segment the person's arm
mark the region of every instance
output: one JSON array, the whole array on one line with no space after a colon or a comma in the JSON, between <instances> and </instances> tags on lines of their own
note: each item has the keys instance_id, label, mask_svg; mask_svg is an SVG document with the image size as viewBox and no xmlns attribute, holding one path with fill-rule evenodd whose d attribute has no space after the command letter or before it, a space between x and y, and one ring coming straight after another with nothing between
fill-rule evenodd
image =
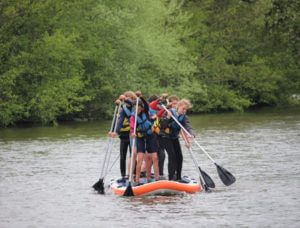
<instances>
[{"instance_id":1,"label":"person's arm","mask_svg":"<svg viewBox=\"0 0 300 228\"><path fill-rule=\"evenodd\" d=\"M194 133L193 132L192 128L190 124L190 122L187 116L185 115L184 119L183 120L183 124L182 124L185 129L193 136L195 137Z\"/></svg>"},{"instance_id":2,"label":"person's arm","mask_svg":"<svg viewBox=\"0 0 300 228\"><path fill-rule=\"evenodd\" d=\"M157 100L152 101L149 105L150 108L154 110L159 111L160 110L157 105L158 105L159 101L159 99L155 99Z\"/></svg>"},{"instance_id":3,"label":"person's arm","mask_svg":"<svg viewBox=\"0 0 300 228\"><path fill-rule=\"evenodd\" d=\"M164 115L165 111L166 110L162 109L161 110L157 112L157 117L160 118Z\"/></svg>"},{"instance_id":4,"label":"person's arm","mask_svg":"<svg viewBox=\"0 0 300 228\"><path fill-rule=\"evenodd\" d=\"M129 98L125 98L124 101L124 103L131 107L133 106L133 103L131 99Z\"/></svg>"},{"instance_id":5,"label":"person's arm","mask_svg":"<svg viewBox=\"0 0 300 228\"><path fill-rule=\"evenodd\" d=\"M140 100L143 102L144 106L144 112L147 113L149 112L149 105L147 101L142 97L140 97Z\"/></svg>"}]
</instances>

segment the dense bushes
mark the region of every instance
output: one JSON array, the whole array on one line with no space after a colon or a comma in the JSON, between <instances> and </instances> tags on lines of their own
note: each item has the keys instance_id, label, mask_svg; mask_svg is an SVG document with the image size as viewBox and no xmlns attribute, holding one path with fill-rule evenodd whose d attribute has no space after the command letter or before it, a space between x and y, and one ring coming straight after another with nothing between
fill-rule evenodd
<instances>
[{"instance_id":1,"label":"dense bushes","mask_svg":"<svg viewBox=\"0 0 300 228\"><path fill-rule=\"evenodd\" d=\"M0 2L0 125L6 126L22 121L29 121L45 123L55 123L58 119L89 118L104 118L110 115L112 108L111 102L123 91L141 89L146 96L164 91L192 99L194 112L204 112L228 110L242 110L254 105L279 105L293 102L290 95L299 93L300 88L299 51L299 20L300 4L297 0L282 1L278 0L252 1L230 0L226 1L210 0L195 1L189 0L125 0L121 1L99 0L80 0L69 1L65 0L25 1L10 0Z\"/></svg>"}]
</instances>

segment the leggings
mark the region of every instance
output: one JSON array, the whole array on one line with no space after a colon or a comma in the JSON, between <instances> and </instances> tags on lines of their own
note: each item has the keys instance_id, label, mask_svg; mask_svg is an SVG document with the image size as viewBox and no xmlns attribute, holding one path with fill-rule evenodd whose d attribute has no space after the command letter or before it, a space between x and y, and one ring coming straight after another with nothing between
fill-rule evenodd
<instances>
[{"instance_id":1,"label":"leggings","mask_svg":"<svg viewBox=\"0 0 300 228\"><path fill-rule=\"evenodd\" d=\"M161 142L162 148L166 150L168 155L168 170L169 180L179 180L181 179L181 175L183 158L181 149L180 145L179 140L178 138L174 139L166 138L162 138L162 144ZM175 175L176 172L176 177Z\"/></svg>"},{"instance_id":2,"label":"leggings","mask_svg":"<svg viewBox=\"0 0 300 228\"><path fill-rule=\"evenodd\" d=\"M126 159L128 147L129 147L130 152L131 154L131 149L129 137L127 138L120 138L120 167L121 175L123 178L126 174Z\"/></svg>"}]
</instances>

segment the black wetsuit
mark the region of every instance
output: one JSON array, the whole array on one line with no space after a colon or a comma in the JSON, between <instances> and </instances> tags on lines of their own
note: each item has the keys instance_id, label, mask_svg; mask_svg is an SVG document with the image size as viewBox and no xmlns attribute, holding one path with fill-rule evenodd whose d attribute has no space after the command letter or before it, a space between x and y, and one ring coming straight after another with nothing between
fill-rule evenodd
<instances>
[{"instance_id":1,"label":"black wetsuit","mask_svg":"<svg viewBox=\"0 0 300 228\"><path fill-rule=\"evenodd\" d=\"M129 135L130 131L129 120L131 113L131 107L127 107L129 106L124 107L125 103L122 107L122 108L118 122L117 129L117 133L119 134L120 142L120 169L122 177L125 177L126 173L126 159L128 148L129 146L129 150L131 154L130 138ZM128 109L125 111L126 108Z\"/></svg>"},{"instance_id":2,"label":"black wetsuit","mask_svg":"<svg viewBox=\"0 0 300 228\"><path fill-rule=\"evenodd\" d=\"M168 157L168 168L169 180L179 180L181 179L181 175L183 159L182 152L179 140L180 127L179 127L171 117L170 120L167 116L167 111L162 118L160 123L161 129L160 134L162 138L161 139L161 147L167 151ZM191 128L189 124L189 122L186 116L183 116L179 119L181 119L180 123L191 133ZM175 128L174 126L175 123Z\"/></svg>"}]
</instances>

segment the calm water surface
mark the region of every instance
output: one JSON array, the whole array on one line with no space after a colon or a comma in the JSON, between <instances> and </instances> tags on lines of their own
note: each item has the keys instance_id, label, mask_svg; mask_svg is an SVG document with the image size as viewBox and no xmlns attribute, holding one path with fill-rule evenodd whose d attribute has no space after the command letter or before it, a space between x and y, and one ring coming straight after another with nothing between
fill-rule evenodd
<instances>
[{"instance_id":1,"label":"calm water surface","mask_svg":"<svg viewBox=\"0 0 300 228\"><path fill-rule=\"evenodd\" d=\"M191 116L191 122L197 132L197 137L200 143L218 163L233 173L238 181L230 187L225 187L218 178L214 165L199 151L195 150L195 154L202 167L214 180L217 186L212 193L200 193L192 195L129 198L117 197L107 192L105 196L96 194L91 187L98 179L107 139L105 135L110 123L106 122L75 123L63 124L57 127L29 127L5 129L0 130L0 227L168 227L194 226L199 227L300 227L300 109L292 110L267 110L241 114L227 114ZM198 174L188 153L184 150L184 169L183 173L196 178ZM110 178L119 177L119 168L117 163L106 179L107 185ZM112 160L117 156L119 143L116 139Z\"/></svg>"}]
</instances>

